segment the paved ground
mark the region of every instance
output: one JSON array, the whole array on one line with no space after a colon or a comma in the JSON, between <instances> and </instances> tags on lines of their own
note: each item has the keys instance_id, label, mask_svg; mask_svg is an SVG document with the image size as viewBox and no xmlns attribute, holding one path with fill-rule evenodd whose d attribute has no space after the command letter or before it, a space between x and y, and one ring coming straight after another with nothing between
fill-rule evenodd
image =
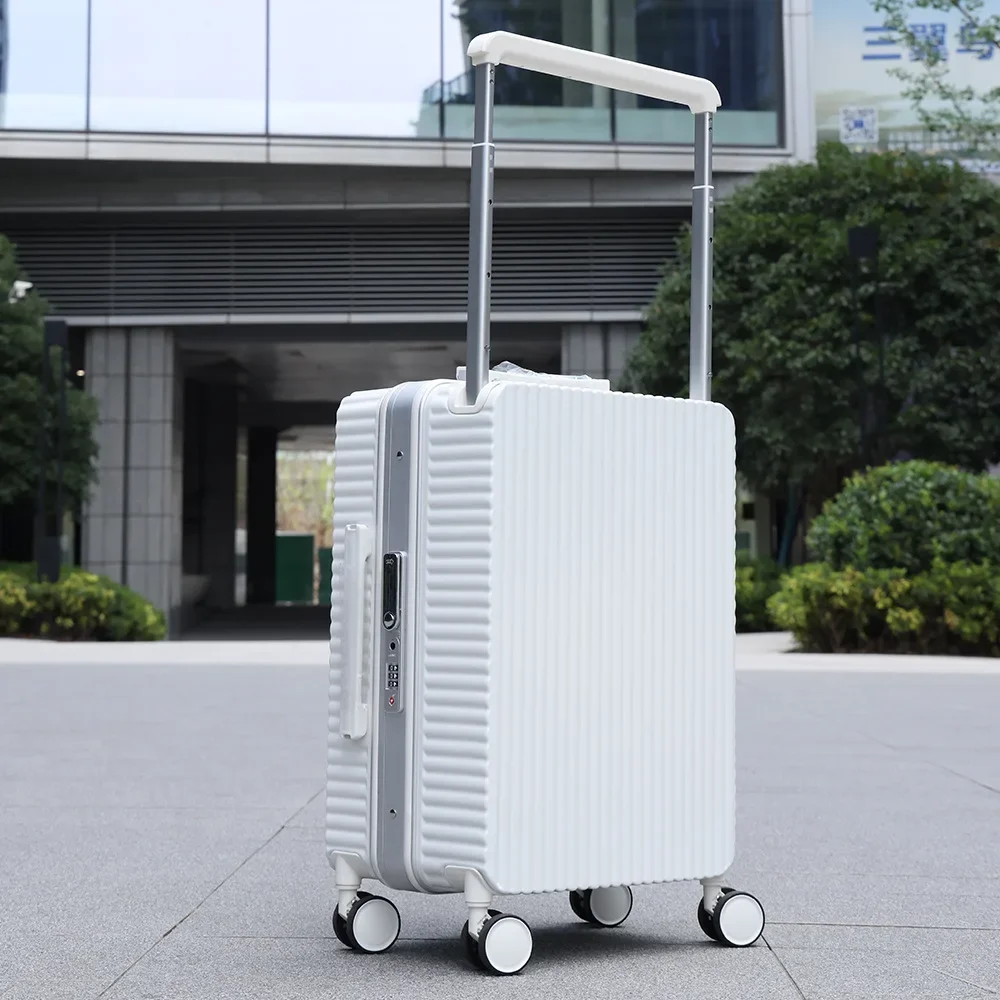
<instances>
[{"instance_id":1,"label":"paved ground","mask_svg":"<svg viewBox=\"0 0 1000 1000\"><path fill-rule=\"evenodd\" d=\"M325 672L322 643L188 643L150 647L57 647L0 641L0 996L5 1000L316 998L584 997L809 1000L986 997L1000 993L1000 665L982 662L804 657L774 653L772 637L741 637L739 687L739 848L731 883L757 893L769 911L765 942L745 951L724 950L704 939L695 921L695 885L642 888L628 923L617 931L595 931L577 924L562 897L519 898L504 905L527 918L536 931L536 954L523 976L491 981L468 970L457 941L463 913L458 898L402 898L403 937L393 952L376 958L343 951L332 935L333 880L322 850Z\"/></svg>"}]
</instances>

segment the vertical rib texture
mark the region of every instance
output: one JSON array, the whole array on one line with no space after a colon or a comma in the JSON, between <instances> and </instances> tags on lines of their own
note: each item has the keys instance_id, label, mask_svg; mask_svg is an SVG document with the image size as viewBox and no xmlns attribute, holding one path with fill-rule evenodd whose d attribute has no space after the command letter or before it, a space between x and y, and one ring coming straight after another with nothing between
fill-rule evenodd
<instances>
[{"instance_id":1,"label":"vertical rib texture","mask_svg":"<svg viewBox=\"0 0 1000 1000\"><path fill-rule=\"evenodd\" d=\"M730 413L716 404L603 392L586 388L510 382L494 389L483 413L452 415L438 395L425 424L423 527L418 566L425 612L418 744L420 784L418 854L425 879L444 888L447 864L477 867L501 892L532 892L696 878L723 872L731 863L734 846L735 435Z\"/></svg>"},{"instance_id":2,"label":"vertical rib texture","mask_svg":"<svg viewBox=\"0 0 1000 1000\"><path fill-rule=\"evenodd\" d=\"M342 663L341 648L345 609L344 577L345 529L348 524L357 523L369 526L377 538L376 512L378 481L379 407L386 390L353 393L341 403L337 415L335 447L330 649L329 718L327 776L326 841L328 854L340 851L358 854L366 864L370 864L369 805L371 786L370 757L370 735L358 742L342 739L339 731ZM373 569L368 573L365 621L366 635L372 632ZM371 657L372 641L363 644L367 656ZM369 660L364 675L367 680L371 667ZM377 556L372 565L380 565Z\"/></svg>"},{"instance_id":3,"label":"vertical rib texture","mask_svg":"<svg viewBox=\"0 0 1000 1000\"><path fill-rule=\"evenodd\" d=\"M454 386L441 388L428 397L422 421L421 475L418 513L417 606L422 609L423 629L416 642L416 713L413 719L417 758L417 790L413 800L417 868L430 887L448 888L444 867L457 864L483 871L487 865L488 795L488 756L491 745L489 706L492 663L491 584L495 552L493 541L493 450L495 429L491 407L476 414L451 414L446 401L455 392Z\"/></svg>"}]
</instances>

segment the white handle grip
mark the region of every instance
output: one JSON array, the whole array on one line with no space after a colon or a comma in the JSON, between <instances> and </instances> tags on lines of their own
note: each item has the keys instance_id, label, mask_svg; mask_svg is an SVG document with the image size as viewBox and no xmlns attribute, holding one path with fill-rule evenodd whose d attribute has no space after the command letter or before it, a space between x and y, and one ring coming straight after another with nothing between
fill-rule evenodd
<instances>
[{"instance_id":1,"label":"white handle grip","mask_svg":"<svg viewBox=\"0 0 1000 1000\"><path fill-rule=\"evenodd\" d=\"M350 524L345 529L345 613L342 652L340 731L343 738L360 739L367 733L368 708L362 698L365 636L364 632L365 592L367 565L372 553L372 532L366 525Z\"/></svg>"},{"instance_id":2,"label":"white handle grip","mask_svg":"<svg viewBox=\"0 0 1000 1000\"><path fill-rule=\"evenodd\" d=\"M473 66L487 63L495 65L505 64L524 69L685 105L695 114L716 112L722 102L716 86L709 80L610 56L502 31L478 35L470 42L467 52Z\"/></svg>"}]
</instances>

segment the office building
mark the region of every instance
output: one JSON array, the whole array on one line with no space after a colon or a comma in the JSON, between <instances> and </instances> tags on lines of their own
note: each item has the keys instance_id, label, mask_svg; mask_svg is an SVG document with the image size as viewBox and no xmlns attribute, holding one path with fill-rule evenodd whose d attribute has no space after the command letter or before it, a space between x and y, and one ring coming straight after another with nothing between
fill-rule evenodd
<instances>
[{"instance_id":1,"label":"office building","mask_svg":"<svg viewBox=\"0 0 1000 1000\"><path fill-rule=\"evenodd\" d=\"M716 183L720 199L766 166L810 158L816 145L810 70L812 0L176 0L6 0L5 96L0 148L0 228L17 243L23 265L78 342L86 386L101 408L99 480L81 523L81 562L131 585L166 610L177 628L195 595L220 608L234 601L237 452L247 452L247 601L274 601L274 450L281 435L312 427L329 436L339 399L354 389L452 373L463 352L472 103L465 46L480 31L507 29L713 78L724 98L716 123ZM493 356L536 368L614 377L620 371L677 233L689 214L693 122L687 110L503 67L497 78L497 165L493 305Z\"/></svg>"}]
</instances>

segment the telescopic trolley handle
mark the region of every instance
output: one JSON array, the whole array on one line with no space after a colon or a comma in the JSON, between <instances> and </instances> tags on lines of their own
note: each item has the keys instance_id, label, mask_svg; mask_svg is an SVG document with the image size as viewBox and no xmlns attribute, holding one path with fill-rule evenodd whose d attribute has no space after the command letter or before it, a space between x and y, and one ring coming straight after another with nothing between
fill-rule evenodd
<instances>
[{"instance_id":1,"label":"telescopic trolley handle","mask_svg":"<svg viewBox=\"0 0 1000 1000\"><path fill-rule=\"evenodd\" d=\"M695 118L690 349L690 398L700 400L710 400L712 311L713 184L712 179L713 116L722 102L716 86L707 80L614 57L501 31L476 36L466 51L475 70L475 108L472 162L466 381L466 399L473 406L488 378L490 355L490 297L494 168L495 149L493 139L495 66L503 64L688 106Z\"/></svg>"}]
</instances>

